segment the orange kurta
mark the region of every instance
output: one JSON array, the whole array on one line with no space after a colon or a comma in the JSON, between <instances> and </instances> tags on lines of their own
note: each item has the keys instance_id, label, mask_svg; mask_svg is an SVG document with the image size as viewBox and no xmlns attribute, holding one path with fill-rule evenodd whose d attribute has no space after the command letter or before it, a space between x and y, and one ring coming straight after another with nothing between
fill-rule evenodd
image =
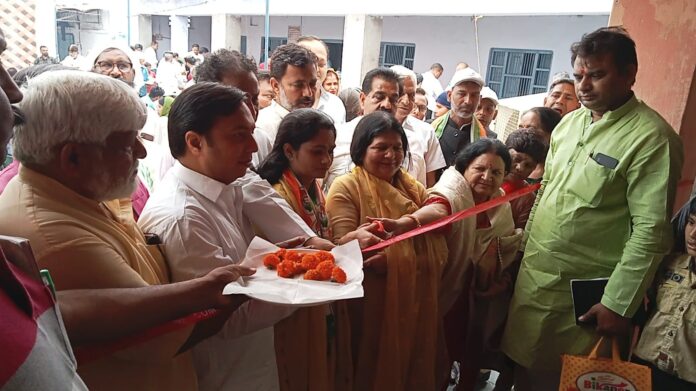
<instances>
[{"instance_id":1,"label":"orange kurta","mask_svg":"<svg viewBox=\"0 0 696 391\"><path fill-rule=\"evenodd\" d=\"M435 366L439 327L438 292L441 270L447 258L447 247L443 236L438 234L426 234L391 245L385 250L387 257L387 272L385 276L366 269L364 282L365 298L349 301L349 314L351 318L353 357L355 368L354 390L432 390L436 389ZM415 212L427 199L425 188L408 174L402 171L396 174L393 184L373 176L358 166L349 173L336 179L328 193L327 208L334 238L339 238L367 222L367 217L399 218L404 215Z\"/></svg>"}]
</instances>

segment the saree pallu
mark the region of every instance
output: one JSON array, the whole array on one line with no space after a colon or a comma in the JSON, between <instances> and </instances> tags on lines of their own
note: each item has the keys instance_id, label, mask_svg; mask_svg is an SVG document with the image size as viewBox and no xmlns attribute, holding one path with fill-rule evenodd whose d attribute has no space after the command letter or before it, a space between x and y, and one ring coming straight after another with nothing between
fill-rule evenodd
<instances>
[{"instance_id":1,"label":"saree pallu","mask_svg":"<svg viewBox=\"0 0 696 391\"><path fill-rule=\"evenodd\" d=\"M447 259L447 247L443 236L439 234L426 234L391 245L385 250L387 261L387 274L378 274L370 269L366 270L363 285L365 292L364 298L349 301L349 313L351 322L353 357L355 369L354 390L435 390L436 357L440 319L438 312L438 291L441 271ZM367 222L367 217L398 218L416 211L423 205L427 197L424 187L404 171L396 173L393 184L373 176L360 167L356 167L348 174L337 178L330 189L327 199L327 209L334 238L339 238Z\"/></svg>"},{"instance_id":2,"label":"saree pallu","mask_svg":"<svg viewBox=\"0 0 696 391\"><path fill-rule=\"evenodd\" d=\"M352 357L350 351L350 324L348 316L347 304L344 300L329 304L299 308L289 317L277 323L274 328L276 357L280 387L280 391L347 391L352 389ZM280 181L273 187L310 226L318 234L328 232L327 227L321 225L322 219L308 219L309 212L303 202L307 202L307 197L298 192L297 183L293 183L294 176L290 177L284 174ZM314 205L317 211L324 211L324 205ZM319 194L319 202L323 201L323 194Z\"/></svg>"},{"instance_id":3,"label":"saree pallu","mask_svg":"<svg viewBox=\"0 0 696 391\"><path fill-rule=\"evenodd\" d=\"M470 229L461 231L467 237L449 238L449 242L462 242L471 244L460 255L460 261L466 263L450 270L458 270L454 274L458 280L449 280L457 289L448 291L447 303L455 301L453 307L444 313L444 326L448 359L445 365L447 370L453 361L460 361L460 383L456 390L473 390L480 368L504 369L505 362L499 346L513 289L517 267L514 261L522 239L522 230L515 228L510 203L505 203L486 212L490 227ZM452 208L452 214L475 205L469 185L461 174L452 167L445 172L440 181L431 190L431 195L447 198ZM491 198L503 196L502 192L498 191ZM442 280L447 281L448 275L444 275ZM450 295L454 292L458 294L456 298Z\"/></svg>"}]
</instances>

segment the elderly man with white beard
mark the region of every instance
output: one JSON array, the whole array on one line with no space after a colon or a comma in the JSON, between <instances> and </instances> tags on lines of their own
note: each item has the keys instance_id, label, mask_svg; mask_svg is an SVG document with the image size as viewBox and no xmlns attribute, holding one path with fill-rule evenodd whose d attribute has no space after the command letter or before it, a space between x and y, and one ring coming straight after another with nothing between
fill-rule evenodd
<instances>
[{"instance_id":1,"label":"elderly man with white beard","mask_svg":"<svg viewBox=\"0 0 696 391\"><path fill-rule=\"evenodd\" d=\"M0 198L0 233L29 239L38 267L49 270L62 305L66 328L71 335L90 342L103 341L122 336L205 309L218 308L227 316L245 301L242 297L222 297L221 292L226 283L253 273L251 269L235 266L225 266L192 281L170 284L170 270L156 245L157 237L145 235L134 223L129 198L136 184L138 159L145 157L145 150L136 135L145 121L145 107L133 90L124 83L101 75L72 71L56 71L38 76L30 81L19 108L25 113L25 122L15 127L14 152L21 165L18 176L12 179ZM206 327L214 324L206 324L195 330L188 326L80 366L77 371L90 389L109 390L198 389L189 353L180 351L217 331ZM77 294L70 297L61 294L70 292Z\"/></svg>"}]
</instances>

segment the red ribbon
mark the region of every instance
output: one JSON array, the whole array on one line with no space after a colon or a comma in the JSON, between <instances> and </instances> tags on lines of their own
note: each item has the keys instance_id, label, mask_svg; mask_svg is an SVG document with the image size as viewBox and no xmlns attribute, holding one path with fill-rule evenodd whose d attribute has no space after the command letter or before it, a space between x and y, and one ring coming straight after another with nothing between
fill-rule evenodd
<instances>
[{"instance_id":1,"label":"red ribbon","mask_svg":"<svg viewBox=\"0 0 696 391\"><path fill-rule=\"evenodd\" d=\"M179 330L215 316L219 312L215 310L206 310L154 327L136 335L124 337L112 342L104 344L98 344L76 348L74 352L78 362L82 365L86 363L150 340L167 333ZM438 220L397 236L390 238L361 251L368 252L379 250L401 241L432 231L450 224L493 208L539 189L540 184L535 184L523 188L501 197L496 198ZM694 180L685 180L678 183L678 187L691 185Z\"/></svg>"},{"instance_id":2,"label":"red ribbon","mask_svg":"<svg viewBox=\"0 0 696 391\"><path fill-rule=\"evenodd\" d=\"M383 241L377 244L362 250L364 253L379 250L401 241L432 231L455 222L488 210L515 199L539 189L540 185L539 183L533 185L527 186L504 196L495 198L454 214L445 217L415 229Z\"/></svg>"}]
</instances>

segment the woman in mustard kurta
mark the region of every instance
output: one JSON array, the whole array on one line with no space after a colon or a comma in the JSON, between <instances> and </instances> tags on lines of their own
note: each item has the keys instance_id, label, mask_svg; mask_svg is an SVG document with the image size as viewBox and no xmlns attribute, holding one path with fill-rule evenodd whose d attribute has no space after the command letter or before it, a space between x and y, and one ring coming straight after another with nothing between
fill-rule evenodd
<instances>
[{"instance_id":1,"label":"woman in mustard kurta","mask_svg":"<svg viewBox=\"0 0 696 391\"><path fill-rule=\"evenodd\" d=\"M282 391L301 391L352 390L352 365L350 349L350 326L345 302L336 302L329 305L321 305L298 309L293 315L275 325L275 344L280 386ZM277 192L287 201L298 215L322 238L333 239L325 207L324 196L316 180L325 176L333 160L336 132L333 122L325 113L311 109L298 109L288 114L280 124L273 149L258 170L260 176L269 181ZM357 238L364 247L381 240L370 231L375 225L350 232L336 241L340 244Z\"/></svg>"},{"instance_id":2,"label":"woman in mustard kurta","mask_svg":"<svg viewBox=\"0 0 696 391\"><path fill-rule=\"evenodd\" d=\"M435 374L439 324L438 307L438 290L441 270L447 258L447 249L444 237L438 234L427 234L396 243L386 248L381 262L374 258L367 264L364 283L365 298L349 301L349 312L351 323L354 372L354 390L436 390ZM362 225L370 223L370 218L398 218L416 211L426 202L427 194L423 186L400 168L408 151L408 142L403 129L393 116L383 112L375 112L364 117L356 127L351 145L351 157L356 166L351 172L336 179L330 188L327 199L327 210L334 238L339 238Z\"/></svg>"}]
</instances>

